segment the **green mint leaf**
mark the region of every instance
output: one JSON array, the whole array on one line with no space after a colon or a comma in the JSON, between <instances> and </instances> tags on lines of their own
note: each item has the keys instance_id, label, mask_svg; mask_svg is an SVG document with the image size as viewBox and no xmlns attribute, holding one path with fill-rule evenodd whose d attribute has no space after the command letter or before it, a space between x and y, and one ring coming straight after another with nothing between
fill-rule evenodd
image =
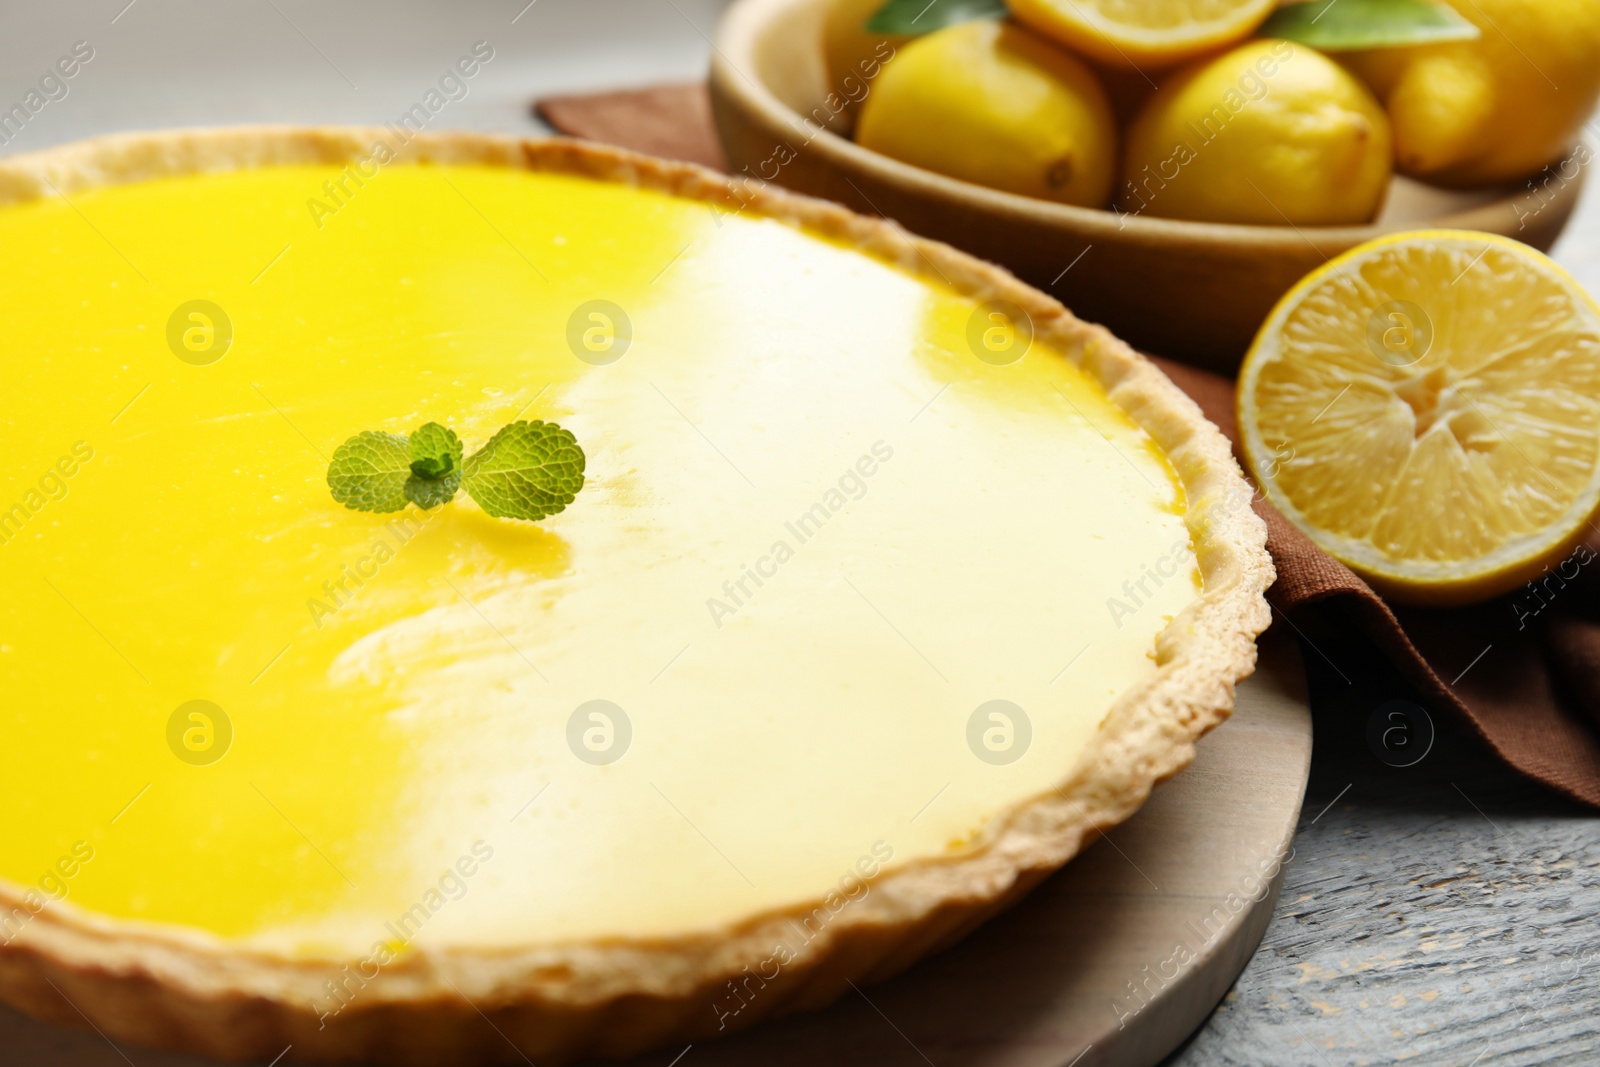
<instances>
[{"instance_id":1,"label":"green mint leaf","mask_svg":"<svg viewBox=\"0 0 1600 1067\"><path fill-rule=\"evenodd\" d=\"M584 486L585 456L572 433L552 423L536 420L515 422L501 429L483 448L465 461L463 485L470 496L491 516L535 521L562 511Z\"/></svg>"},{"instance_id":2,"label":"green mint leaf","mask_svg":"<svg viewBox=\"0 0 1600 1067\"><path fill-rule=\"evenodd\" d=\"M997 19L1006 17L1008 12L1003 0L931 0L889 0L865 22L864 27L869 32L906 36L914 36L928 33L954 24L981 19Z\"/></svg>"},{"instance_id":3,"label":"green mint leaf","mask_svg":"<svg viewBox=\"0 0 1600 1067\"><path fill-rule=\"evenodd\" d=\"M459 439L451 430L435 422L428 422L411 435L409 448L411 460L410 467L413 473L420 477L437 479L460 470L463 461L464 449Z\"/></svg>"},{"instance_id":4,"label":"green mint leaf","mask_svg":"<svg viewBox=\"0 0 1600 1067\"><path fill-rule=\"evenodd\" d=\"M464 449L458 437L450 429L430 421L410 436L409 451L411 476L405 483L404 492L407 499L424 509L430 509L450 501L459 489L462 478Z\"/></svg>"},{"instance_id":5,"label":"green mint leaf","mask_svg":"<svg viewBox=\"0 0 1600 1067\"><path fill-rule=\"evenodd\" d=\"M403 490L405 498L426 510L450 502L460 488L462 477L461 471L458 470L440 479L426 478L413 474L406 480Z\"/></svg>"},{"instance_id":6,"label":"green mint leaf","mask_svg":"<svg viewBox=\"0 0 1600 1067\"><path fill-rule=\"evenodd\" d=\"M407 502L406 483L412 476L407 438L403 435L366 431L348 439L336 449L328 470L327 481L335 500L353 510L376 512L391 512L403 510Z\"/></svg>"},{"instance_id":7,"label":"green mint leaf","mask_svg":"<svg viewBox=\"0 0 1600 1067\"><path fill-rule=\"evenodd\" d=\"M1259 36L1285 39L1324 51L1341 51L1404 46L1450 40L1478 38L1479 29L1446 4L1432 0L1310 0L1281 7L1260 27Z\"/></svg>"}]
</instances>

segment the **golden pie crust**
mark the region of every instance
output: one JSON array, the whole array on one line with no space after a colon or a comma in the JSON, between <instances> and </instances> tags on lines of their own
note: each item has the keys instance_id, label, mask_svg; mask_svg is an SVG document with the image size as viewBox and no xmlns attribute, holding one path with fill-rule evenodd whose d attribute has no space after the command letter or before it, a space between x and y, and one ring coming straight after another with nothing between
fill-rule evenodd
<instances>
[{"instance_id":1,"label":"golden pie crust","mask_svg":"<svg viewBox=\"0 0 1600 1067\"><path fill-rule=\"evenodd\" d=\"M987 840L959 855L908 863L874 878L871 892L832 919L804 956L787 965L727 1027L741 1029L760 1018L825 1005L851 987L885 979L964 935L1012 903L1143 803L1153 786L1191 763L1196 740L1231 713L1235 684L1255 668L1255 637L1271 620L1264 593L1275 576L1249 490L1223 436L1157 368L1103 328L1080 321L1056 301L990 264L829 203L679 164L572 140L445 133L416 135L399 152L400 162L491 165L576 175L645 188L778 220L830 237L979 300L1008 300L1031 315L1036 335L1076 362L1156 441L1183 482L1204 591L1157 637L1155 676L1119 698L1082 757L1052 791L998 816ZM320 1062L371 1061L407 1065L528 1060L546 1065L591 1055L620 1055L711 1038L719 1032L715 1004L730 980L767 955L792 922L822 905L820 899L692 936L493 951L420 948L383 968L339 1018L323 1025L314 1006L345 961L292 959L244 949L194 931L137 929L64 906L46 909L0 953L0 998L39 1019L79 1026L88 1021L114 1039L224 1058L270 1060L292 1044L289 1058ZM377 141L395 145L387 129L254 127L109 136L0 161L0 204L162 177L283 164L337 164L365 159ZM0 913L22 905L22 888L0 881Z\"/></svg>"}]
</instances>

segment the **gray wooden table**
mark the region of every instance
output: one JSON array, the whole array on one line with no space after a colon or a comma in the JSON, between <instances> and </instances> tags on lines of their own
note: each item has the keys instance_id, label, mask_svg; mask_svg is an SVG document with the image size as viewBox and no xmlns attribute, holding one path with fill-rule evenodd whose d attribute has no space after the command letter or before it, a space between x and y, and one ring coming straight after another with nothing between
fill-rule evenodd
<instances>
[{"instance_id":1,"label":"gray wooden table","mask_svg":"<svg viewBox=\"0 0 1600 1067\"><path fill-rule=\"evenodd\" d=\"M1461 1067L1600 1063L1600 820L1590 811L1542 793L1480 752L1464 732L1437 712L1430 716L1437 731L1431 752L1410 768L1380 762L1367 742L1368 723L1388 701L1410 697L1405 686L1364 647L1318 637L1306 654L1315 724L1313 772L1276 914L1256 955L1206 1025L1166 1062L1169 1067L1420 1064ZM1347 686L1319 656L1325 653L1353 682Z\"/></svg>"},{"instance_id":2,"label":"gray wooden table","mask_svg":"<svg viewBox=\"0 0 1600 1067\"><path fill-rule=\"evenodd\" d=\"M1277 914L1256 957L1203 1028L1167 1062L1174 1066L1417 1064L1462 1067L1600 1063L1600 819L1544 794L1485 758L1442 714L1432 716L1438 735L1426 758L1405 769L1380 762L1366 741L1369 720L1387 700L1407 697L1404 686L1363 648L1318 638L1319 651L1308 651L1318 732L1313 778ZM495 0L327 4L308 0L81 0L33 5L7 0L0 22L0 102L19 102L58 56L87 40L95 56L0 152L25 151L104 132L139 128L250 122L382 122L404 111L473 41L488 41L496 53L467 96L441 112L439 124L500 131L537 131L527 105L537 95L687 80L703 75L721 0ZM1554 254L1594 292L1600 293L1600 196L1590 195ZM1354 682L1328 684L1324 654Z\"/></svg>"}]
</instances>

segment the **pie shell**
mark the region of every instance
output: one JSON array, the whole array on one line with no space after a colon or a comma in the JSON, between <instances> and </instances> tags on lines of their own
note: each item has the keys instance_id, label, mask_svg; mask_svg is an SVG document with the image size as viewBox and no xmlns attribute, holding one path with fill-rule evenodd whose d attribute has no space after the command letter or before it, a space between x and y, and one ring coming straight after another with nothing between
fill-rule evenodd
<instances>
[{"instance_id":1,"label":"pie shell","mask_svg":"<svg viewBox=\"0 0 1600 1067\"><path fill-rule=\"evenodd\" d=\"M288 164L344 164L368 159L379 142L398 152L397 165L428 163L500 166L574 175L658 191L784 222L844 243L979 301L1008 300L1031 316L1035 334L1085 370L1161 447L1182 480L1204 590L1156 639L1156 674L1118 699L1081 758L1051 792L1022 801L995 818L986 837L960 854L893 865L873 879L866 894L833 916L803 954L782 968L735 1017L720 1018L730 980L766 958L791 925L824 905L820 899L711 930L660 939L488 950L417 947L364 983L345 1010L324 1025L313 1002L327 1003L325 982L345 980L344 961L289 958L244 948L201 932L113 921L62 902L46 905L0 953L0 999L39 1019L76 1026L90 1023L115 1040L230 1059L270 1060L292 1045L290 1060L416 1065L567 1060L697 1042L771 1016L826 1005L851 987L883 980L958 939L1014 902L1144 802L1153 786L1191 763L1196 740L1231 714L1236 683L1255 669L1255 638L1271 621L1265 592L1275 577L1251 493L1223 436L1155 366L1102 327L1080 321L1059 303L986 262L827 202L710 171L575 140L422 132L402 142L394 128L273 126L118 134L0 160L0 205L171 176ZM23 888L0 880L0 917L23 905Z\"/></svg>"}]
</instances>

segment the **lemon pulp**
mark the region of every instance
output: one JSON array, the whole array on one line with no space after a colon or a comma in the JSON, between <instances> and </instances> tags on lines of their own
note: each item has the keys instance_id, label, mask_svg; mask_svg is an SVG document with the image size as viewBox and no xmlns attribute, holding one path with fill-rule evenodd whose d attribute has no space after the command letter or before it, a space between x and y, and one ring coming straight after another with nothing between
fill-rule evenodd
<instances>
[{"instance_id":1,"label":"lemon pulp","mask_svg":"<svg viewBox=\"0 0 1600 1067\"><path fill-rule=\"evenodd\" d=\"M1245 453L1270 500L1320 545L1395 597L1431 603L1465 603L1502 593L1541 573L1590 532L1600 488L1600 310L1573 279L1539 252L1506 238L1466 231L1418 231L1368 242L1316 270L1286 295L1266 321L1240 372L1239 414Z\"/></svg>"},{"instance_id":2,"label":"lemon pulp","mask_svg":"<svg viewBox=\"0 0 1600 1067\"><path fill-rule=\"evenodd\" d=\"M1154 69L1168 66L1246 38L1273 11L1273 0L1165 0L1156 4L1141 0L1013 0L1009 6L1017 19L1109 67Z\"/></svg>"},{"instance_id":3,"label":"lemon pulp","mask_svg":"<svg viewBox=\"0 0 1600 1067\"><path fill-rule=\"evenodd\" d=\"M1152 673L1153 638L1197 593L1180 488L1160 451L1089 380L1040 344L1006 367L973 358L971 300L788 225L615 184L489 168L393 166L333 201L334 168L298 166L168 179L0 209L0 279L10 294L0 507L11 520L0 543L0 673L9 742L0 749L0 879L71 908L299 953L361 953L377 941L489 946L682 933L841 890L853 873L942 854L978 839L995 812L1062 779L1116 696ZM350 434L446 422L473 448L515 417L557 419L588 452L588 485L568 510L537 525L489 519L463 495L442 510L385 516L343 510L323 482L329 455ZM974 757L966 727L977 706L998 698L1025 710L1033 736L1021 759L1000 766ZM600 765L579 753L619 743L617 715L568 723L595 699L621 709L630 733L620 759ZM227 317L184 310L201 299Z\"/></svg>"}]
</instances>

